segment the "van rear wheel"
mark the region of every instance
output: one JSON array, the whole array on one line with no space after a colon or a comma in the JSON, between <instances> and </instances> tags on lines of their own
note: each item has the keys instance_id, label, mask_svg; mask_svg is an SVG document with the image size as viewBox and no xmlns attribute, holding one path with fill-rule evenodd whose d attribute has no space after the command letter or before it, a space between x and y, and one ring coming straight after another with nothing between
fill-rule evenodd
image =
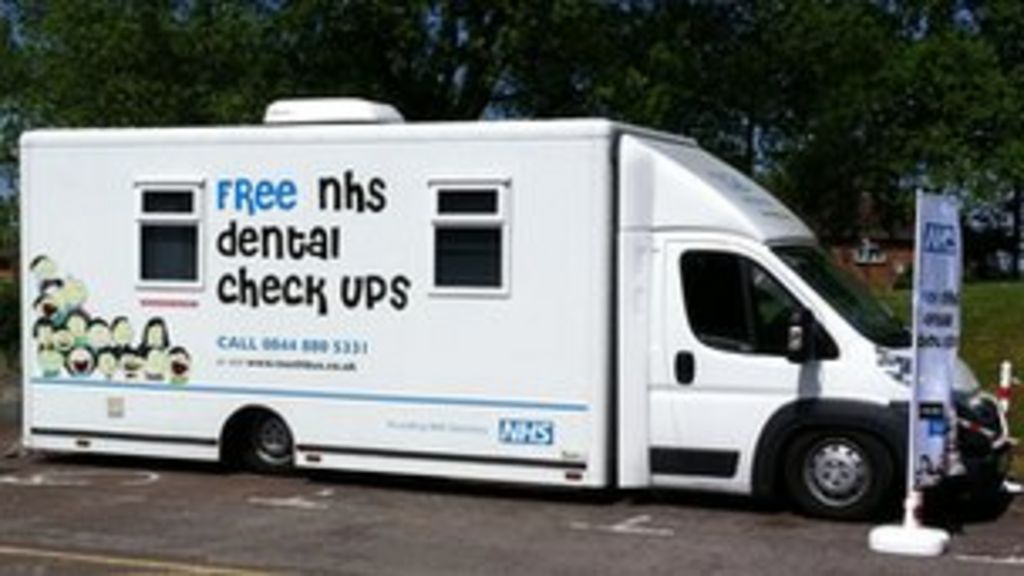
<instances>
[{"instance_id":1,"label":"van rear wheel","mask_svg":"<svg viewBox=\"0 0 1024 576\"><path fill-rule=\"evenodd\" d=\"M263 413L252 418L248 436L248 445L245 451L245 462L248 468L260 472L279 473L291 470L293 462L293 442L291 433L285 421L274 413Z\"/></svg>"},{"instance_id":2,"label":"van rear wheel","mask_svg":"<svg viewBox=\"0 0 1024 576\"><path fill-rule=\"evenodd\" d=\"M837 430L806 433L796 438L787 452L785 463L785 478L789 493L797 507L808 515L827 518L851 520L871 518L881 513L893 487L894 465L888 451L882 443L870 435L858 432Z\"/></svg>"}]
</instances>

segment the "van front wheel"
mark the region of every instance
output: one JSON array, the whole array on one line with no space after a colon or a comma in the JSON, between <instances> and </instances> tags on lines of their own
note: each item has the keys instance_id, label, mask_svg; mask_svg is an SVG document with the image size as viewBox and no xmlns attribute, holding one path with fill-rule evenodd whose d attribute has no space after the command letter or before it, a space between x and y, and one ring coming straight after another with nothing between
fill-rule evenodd
<instances>
[{"instance_id":1,"label":"van front wheel","mask_svg":"<svg viewBox=\"0 0 1024 576\"><path fill-rule=\"evenodd\" d=\"M827 518L852 520L869 518L881 513L893 484L894 466L888 451L882 443L870 435L853 431L817 431L798 436L790 446L785 459L785 478L789 493L798 508L809 515Z\"/></svg>"}]
</instances>

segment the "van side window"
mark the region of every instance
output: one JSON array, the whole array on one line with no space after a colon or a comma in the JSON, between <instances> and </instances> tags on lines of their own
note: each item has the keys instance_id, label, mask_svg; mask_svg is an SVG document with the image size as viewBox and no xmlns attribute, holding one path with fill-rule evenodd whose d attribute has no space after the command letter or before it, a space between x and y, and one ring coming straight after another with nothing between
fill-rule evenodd
<instances>
[{"instance_id":1,"label":"van side window","mask_svg":"<svg viewBox=\"0 0 1024 576\"><path fill-rule=\"evenodd\" d=\"M731 253L711 251L691 251L683 254L680 264L683 294L689 323L696 337L707 346L723 350L742 353L786 356L788 326L794 313L800 310L800 305L794 297L764 269L749 259ZM827 357L834 357L835 344L822 332L823 337L818 348Z\"/></svg>"},{"instance_id":2,"label":"van side window","mask_svg":"<svg viewBox=\"0 0 1024 576\"><path fill-rule=\"evenodd\" d=\"M136 185L137 191L138 251L139 265L138 280L140 287L199 287L201 283L201 265L200 248L201 224L199 209L201 203L199 184L141 183Z\"/></svg>"},{"instance_id":3,"label":"van side window","mask_svg":"<svg viewBox=\"0 0 1024 576\"><path fill-rule=\"evenodd\" d=\"M504 183L467 183L447 182L432 185L435 211L433 222L433 268L435 293L482 294L506 294L508 289L508 185Z\"/></svg>"}]
</instances>

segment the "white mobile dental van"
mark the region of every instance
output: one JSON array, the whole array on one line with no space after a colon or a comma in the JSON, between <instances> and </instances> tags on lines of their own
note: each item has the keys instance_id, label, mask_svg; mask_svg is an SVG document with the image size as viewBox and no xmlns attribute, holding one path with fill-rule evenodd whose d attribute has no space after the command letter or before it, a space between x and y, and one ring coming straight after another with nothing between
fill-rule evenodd
<instances>
[{"instance_id":1,"label":"white mobile dental van","mask_svg":"<svg viewBox=\"0 0 1024 576\"><path fill-rule=\"evenodd\" d=\"M594 488L680 487L759 495L785 491L807 512L836 517L862 517L899 492L905 463L908 334L886 310L835 270L804 223L760 186L684 138L603 120L405 123L392 108L360 101L280 103L268 111L268 126L32 131L21 140L24 392L24 446L34 449L213 460L231 458L261 469L324 468ZM961 388L969 393L977 386L965 368ZM1005 455L985 452L980 460L1005 463Z\"/></svg>"}]
</instances>

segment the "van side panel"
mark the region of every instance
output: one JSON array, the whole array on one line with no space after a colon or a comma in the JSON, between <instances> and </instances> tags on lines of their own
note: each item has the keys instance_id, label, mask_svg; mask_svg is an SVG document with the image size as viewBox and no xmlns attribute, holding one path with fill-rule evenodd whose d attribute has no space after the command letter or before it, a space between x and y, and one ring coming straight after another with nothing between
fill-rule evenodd
<instances>
[{"instance_id":1,"label":"van side panel","mask_svg":"<svg viewBox=\"0 0 1024 576\"><path fill-rule=\"evenodd\" d=\"M299 465L470 478L591 486L606 485L610 334L611 222L608 138L593 135L558 138L389 138L383 126L380 139L347 142L343 130L249 129L221 142L208 133L192 142L180 134L168 145L161 130L136 131L131 146L100 131L24 140L25 443L32 448L216 459L224 423L238 410L253 405L277 411L292 429ZM173 224L148 217L139 196L152 184L198 188L199 283L191 287L146 286L139 280L144 226ZM435 286L437 244L473 237L458 230L498 230L502 268L499 289L440 289ZM122 319L131 327L129 340L108 345L120 363L108 378L98 368L99 349L84 336L60 334L78 312L89 322ZM498 190L499 212L476 219L440 209L439 190ZM61 286L43 281L31 262L43 255L53 261ZM58 309L40 331L37 300L55 291ZM79 373L65 361L78 347L95 365ZM454 259L480 259L481 244L453 246ZM162 321L169 343L148 342L154 320ZM122 363L132 353L143 363L134 375ZM282 303L286 284L294 297ZM168 358L152 353L163 345Z\"/></svg>"}]
</instances>

